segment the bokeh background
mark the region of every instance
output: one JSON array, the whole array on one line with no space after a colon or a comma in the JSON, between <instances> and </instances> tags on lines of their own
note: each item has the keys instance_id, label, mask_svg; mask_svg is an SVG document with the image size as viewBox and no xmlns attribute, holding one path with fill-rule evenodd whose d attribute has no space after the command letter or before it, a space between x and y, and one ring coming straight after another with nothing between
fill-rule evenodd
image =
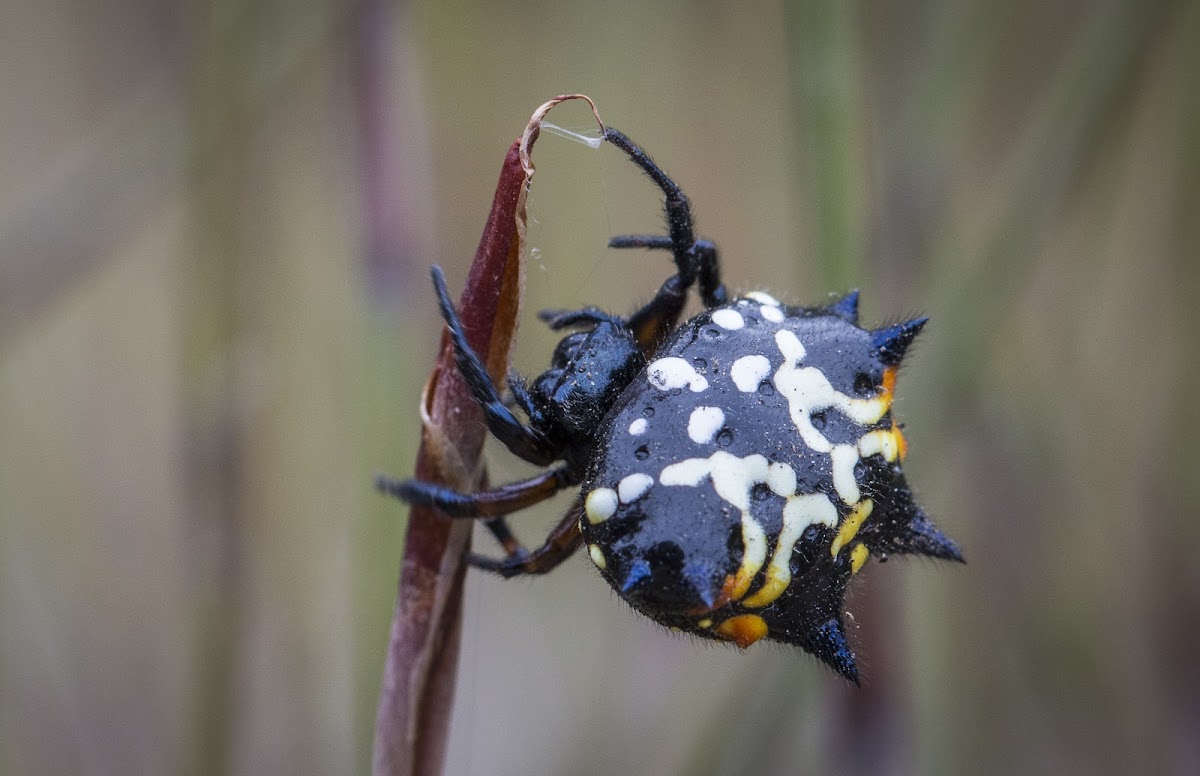
<instances>
[{"instance_id":1,"label":"bokeh background","mask_svg":"<svg viewBox=\"0 0 1200 776\"><path fill-rule=\"evenodd\" d=\"M802 653L765 645L740 653L667 633L627 610L580 556L547 579L508 582L471 574L449 774L736 773L1200 773L1200 409L1200 3L1183 0L653 3L320 2L5 0L0 10L0 773L365 773L406 511L371 491L373 471L410 472L418 440L416 403L438 339L426 268L439 261L459 288L483 223L503 153L537 104L562 91L590 93L606 120L643 143L692 195L702 233L720 243L728 283L814 304L857 286L870 323L922 311L932 318L902 379L898 408L912 447L906 468L926 507L966 550L967 567L900 559L868 566L851 603L866 689L850 689ZM608 235L659 230L658 194L619 155L544 135L536 151L526 316L515 364L536 373L554 344L531 311L594 302L620 312L647 298L669 270L665 256L605 250ZM566 506L562 501L514 521L531 544ZM585 109L567 105L550 120L584 132L592 126ZM493 480L528 472L493 447Z\"/></svg>"}]
</instances>

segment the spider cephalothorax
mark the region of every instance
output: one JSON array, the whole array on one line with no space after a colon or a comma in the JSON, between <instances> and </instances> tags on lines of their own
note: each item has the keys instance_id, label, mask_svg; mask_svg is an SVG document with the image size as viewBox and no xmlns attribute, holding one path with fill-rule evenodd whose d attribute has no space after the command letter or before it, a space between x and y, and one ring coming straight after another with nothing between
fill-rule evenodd
<instances>
[{"instance_id":1,"label":"spider cephalothorax","mask_svg":"<svg viewBox=\"0 0 1200 776\"><path fill-rule=\"evenodd\" d=\"M616 591L637 610L667 626L746 647L764 638L801 646L856 682L858 672L844 633L842 610L847 583L871 555L912 553L962 561L956 546L917 508L900 467L907 445L891 411L898 365L925 322L924 318L874 330L859 328L856 291L820 309L786 306L761 292L730 299L721 281L714 244L694 239L688 201L676 184L622 133L607 127L603 136L630 156L666 193L667 237L615 237L609 245L670 250L677 269L651 301L626 319L593 308L541 314L553 329L572 329L555 350L550 369L528 385L515 375L510 380L511 401L528 419L516 418L466 342L439 269L433 275L441 310L456 347L459 368L482 406L490 431L517 455L538 465L561 464L534 478L480 493L463 494L429 483L380 479L380 487L410 503L431 504L452 517L484 518L509 553L501 560L471 555L472 564L505 575L546 573L586 542L591 559ZM542 546L528 553L514 539L502 517L582 482L580 498ZM680 325L687 292L696 284L705 310Z\"/></svg>"}]
</instances>

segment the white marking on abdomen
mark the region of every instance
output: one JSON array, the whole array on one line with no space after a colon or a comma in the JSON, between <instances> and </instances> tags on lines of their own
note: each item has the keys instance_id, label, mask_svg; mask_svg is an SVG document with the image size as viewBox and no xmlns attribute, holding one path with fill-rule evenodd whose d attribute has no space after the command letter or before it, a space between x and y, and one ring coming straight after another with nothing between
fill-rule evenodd
<instances>
[{"instance_id":1,"label":"white marking on abdomen","mask_svg":"<svg viewBox=\"0 0 1200 776\"><path fill-rule=\"evenodd\" d=\"M785 318L783 311L778 306L762 305L760 308L760 314L767 320L776 323L782 322Z\"/></svg>"},{"instance_id":2,"label":"white marking on abdomen","mask_svg":"<svg viewBox=\"0 0 1200 776\"><path fill-rule=\"evenodd\" d=\"M762 586L757 592L741 601L745 606L754 607L765 606L778 598L791 582L790 562L795 546L810 525L821 524L834 528L837 524L838 514L835 505L822 493L789 497L783 511L783 525Z\"/></svg>"},{"instance_id":3,"label":"white marking on abdomen","mask_svg":"<svg viewBox=\"0 0 1200 776\"><path fill-rule=\"evenodd\" d=\"M835 408L859 425L868 425L877 422L888 410L887 398L881 396L869 399L857 399L841 393L833 388L825 374L819 368L799 366L806 353L804 346L790 329L776 332L776 342L785 360L773 377L775 386L788 401L791 417L806 445L817 452L829 453L833 445L811 423L811 414L831 407Z\"/></svg>"},{"instance_id":4,"label":"white marking on abdomen","mask_svg":"<svg viewBox=\"0 0 1200 776\"><path fill-rule=\"evenodd\" d=\"M744 596L752 581L766 560L767 550L766 535L760 523L750 514L751 494L755 485L766 484L777 492L790 484L794 488L796 480L795 474L787 464L770 464L762 454L755 454L740 458L724 451L718 451L709 457L688 459L665 467L660 473L659 482L666 486L699 486L706 478L710 478L714 489L721 498L741 511L742 535L744 548L742 563L736 575L732 596L735 601ZM793 493L783 493L788 497Z\"/></svg>"},{"instance_id":5,"label":"white marking on abdomen","mask_svg":"<svg viewBox=\"0 0 1200 776\"><path fill-rule=\"evenodd\" d=\"M692 364L679 357L666 357L657 360L650 364L647 370L647 378L651 385L664 391L687 386L694 392L700 392L707 389L709 384L706 378L698 373Z\"/></svg>"},{"instance_id":6,"label":"white marking on abdomen","mask_svg":"<svg viewBox=\"0 0 1200 776\"><path fill-rule=\"evenodd\" d=\"M860 459L859 452L856 446L840 444L832 447L830 452L831 458L832 477L835 489L842 501L848 504L856 504L861 498L860 490L855 478L854 469Z\"/></svg>"},{"instance_id":7,"label":"white marking on abdomen","mask_svg":"<svg viewBox=\"0 0 1200 776\"><path fill-rule=\"evenodd\" d=\"M741 357L734 361L730 370L730 375L739 391L749 393L756 391L760 383L770 374L771 368L769 360L764 355L751 355Z\"/></svg>"},{"instance_id":8,"label":"white marking on abdomen","mask_svg":"<svg viewBox=\"0 0 1200 776\"><path fill-rule=\"evenodd\" d=\"M585 501L585 512L590 522L594 524L602 522L615 514L618 504L618 494L610 488L597 488L589 493Z\"/></svg>"},{"instance_id":9,"label":"white marking on abdomen","mask_svg":"<svg viewBox=\"0 0 1200 776\"><path fill-rule=\"evenodd\" d=\"M617 493L621 503L631 503L644 495L648 489L652 486L654 481L652 477L643 473L636 473L627 476L620 481L617 488Z\"/></svg>"},{"instance_id":10,"label":"white marking on abdomen","mask_svg":"<svg viewBox=\"0 0 1200 776\"><path fill-rule=\"evenodd\" d=\"M644 418L638 418L631 423L628 429L629 434L635 436L644 434L648 428L648 421Z\"/></svg>"},{"instance_id":11,"label":"white marking on abdomen","mask_svg":"<svg viewBox=\"0 0 1200 776\"><path fill-rule=\"evenodd\" d=\"M719 407L697 407L691 414L687 428L689 437L698 444L706 444L712 442L718 432L725 422L725 414Z\"/></svg>"},{"instance_id":12,"label":"white marking on abdomen","mask_svg":"<svg viewBox=\"0 0 1200 776\"><path fill-rule=\"evenodd\" d=\"M781 462L773 462L769 464L766 483L771 490L778 495L786 497L790 496L796 492L797 478L795 472L789 464Z\"/></svg>"},{"instance_id":13,"label":"white marking on abdomen","mask_svg":"<svg viewBox=\"0 0 1200 776\"><path fill-rule=\"evenodd\" d=\"M738 330L744 327L745 323L744 319L740 313L732 309L720 309L712 313L711 320L722 328L729 330Z\"/></svg>"},{"instance_id":14,"label":"white marking on abdomen","mask_svg":"<svg viewBox=\"0 0 1200 776\"><path fill-rule=\"evenodd\" d=\"M746 294L746 297L760 303L761 304L776 307L780 307L780 302L770 295L762 291L755 291Z\"/></svg>"}]
</instances>

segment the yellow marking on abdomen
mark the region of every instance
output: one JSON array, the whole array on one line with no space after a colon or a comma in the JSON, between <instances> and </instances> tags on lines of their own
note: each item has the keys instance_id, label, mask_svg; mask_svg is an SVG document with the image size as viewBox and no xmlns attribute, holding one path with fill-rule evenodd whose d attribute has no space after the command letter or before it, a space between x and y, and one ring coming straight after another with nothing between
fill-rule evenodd
<instances>
[{"instance_id":1,"label":"yellow marking on abdomen","mask_svg":"<svg viewBox=\"0 0 1200 776\"><path fill-rule=\"evenodd\" d=\"M778 538L776 547L767 570L765 582L757 592L743 601L746 607L759 608L773 602L785 591L792 579L790 563L794 548L808 526L819 523L834 527L837 521L837 511L828 497L822 494L811 494L788 498L783 511L783 527Z\"/></svg>"},{"instance_id":2,"label":"yellow marking on abdomen","mask_svg":"<svg viewBox=\"0 0 1200 776\"><path fill-rule=\"evenodd\" d=\"M589 554L593 562L599 569L604 570L606 567L606 559L600 547L595 544L591 544L588 548Z\"/></svg>"},{"instance_id":3,"label":"yellow marking on abdomen","mask_svg":"<svg viewBox=\"0 0 1200 776\"><path fill-rule=\"evenodd\" d=\"M854 539L863 523L870 515L873 509L873 501L869 499L862 499L852 510L843 523L831 546L831 553L835 558L842 548Z\"/></svg>"},{"instance_id":4,"label":"yellow marking on abdomen","mask_svg":"<svg viewBox=\"0 0 1200 776\"><path fill-rule=\"evenodd\" d=\"M855 574L860 570L867 560L869 556L869 549L861 542L855 544L851 550L850 558L852 574Z\"/></svg>"},{"instance_id":5,"label":"yellow marking on abdomen","mask_svg":"<svg viewBox=\"0 0 1200 776\"><path fill-rule=\"evenodd\" d=\"M736 643L740 648L745 649L767 635L768 627L763 619L755 614L744 614L729 618L716 627L715 633L725 639Z\"/></svg>"},{"instance_id":6,"label":"yellow marking on abdomen","mask_svg":"<svg viewBox=\"0 0 1200 776\"><path fill-rule=\"evenodd\" d=\"M767 554L767 541L765 533L758 521L747 513L743 513L741 522L744 547L742 563L736 574L731 594L733 600L740 600L747 592L754 578L765 562Z\"/></svg>"},{"instance_id":7,"label":"yellow marking on abdomen","mask_svg":"<svg viewBox=\"0 0 1200 776\"><path fill-rule=\"evenodd\" d=\"M858 442L858 452L863 458L878 454L882 456L887 462L894 462L900 454L901 441L897 436L897 431L894 425L892 429L871 431L863 435Z\"/></svg>"}]
</instances>

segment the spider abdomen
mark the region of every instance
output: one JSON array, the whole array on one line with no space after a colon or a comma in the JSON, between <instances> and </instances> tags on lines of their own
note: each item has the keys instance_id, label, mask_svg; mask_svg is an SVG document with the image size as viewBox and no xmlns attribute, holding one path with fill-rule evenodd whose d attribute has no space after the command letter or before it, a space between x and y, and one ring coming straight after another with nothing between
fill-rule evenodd
<instances>
[{"instance_id":1,"label":"spider abdomen","mask_svg":"<svg viewBox=\"0 0 1200 776\"><path fill-rule=\"evenodd\" d=\"M763 637L798 644L850 674L854 665L841 633L840 609L847 581L874 551L885 552L920 519L900 467L906 444L890 415L897 363L882 349L879 334L857 327L854 305L820 310L784 307L765 294L754 294L700 314L680 326L623 393L606 418L601 435L605 443L584 485L585 509L579 525L592 558L612 586L636 608L665 625L746 646Z\"/></svg>"}]
</instances>

